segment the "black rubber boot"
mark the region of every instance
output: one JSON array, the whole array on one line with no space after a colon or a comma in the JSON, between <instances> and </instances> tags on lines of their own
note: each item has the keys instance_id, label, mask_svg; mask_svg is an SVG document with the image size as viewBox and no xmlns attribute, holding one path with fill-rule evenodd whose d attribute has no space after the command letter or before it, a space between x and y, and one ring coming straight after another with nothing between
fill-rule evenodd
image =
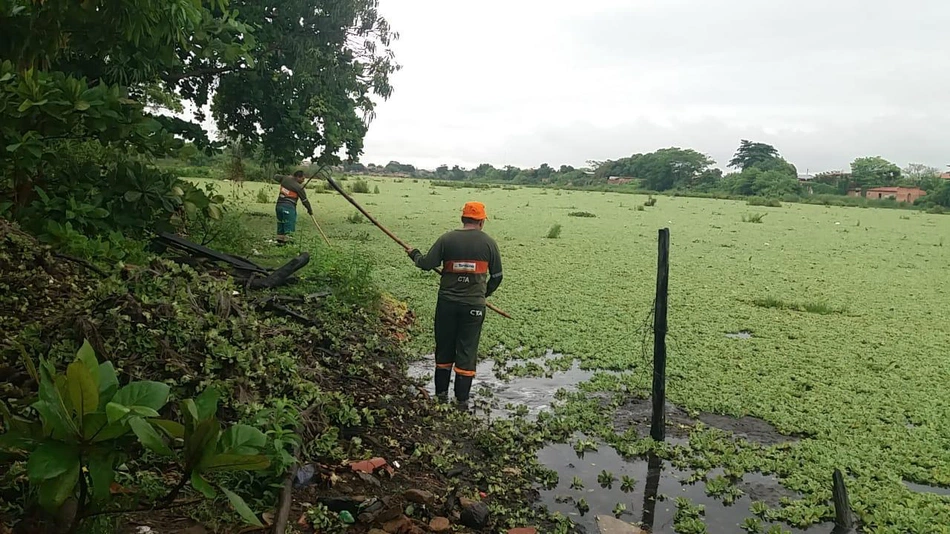
<instances>
[{"instance_id":1,"label":"black rubber boot","mask_svg":"<svg viewBox=\"0 0 950 534\"><path fill-rule=\"evenodd\" d=\"M451 378L451 369L439 369L437 368L435 372L435 387L436 397L441 401L447 401L449 385Z\"/></svg>"},{"instance_id":2,"label":"black rubber boot","mask_svg":"<svg viewBox=\"0 0 950 534\"><path fill-rule=\"evenodd\" d=\"M470 392L473 380L473 377L467 377L456 374L454 388L456 400L460 403L467 403L470 396Z\"/></svg>"}]
</instances>

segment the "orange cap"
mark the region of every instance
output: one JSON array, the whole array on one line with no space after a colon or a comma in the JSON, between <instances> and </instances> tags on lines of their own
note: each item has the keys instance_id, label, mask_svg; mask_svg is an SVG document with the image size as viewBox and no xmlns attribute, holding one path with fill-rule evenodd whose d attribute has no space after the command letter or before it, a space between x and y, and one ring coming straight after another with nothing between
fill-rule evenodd
<instances>
[{"instance_id":1,"label":"orange cap","mask_svg":"<svg viewBox=\"0 0 950 534\"><path fill-rule=\"evenodd\" d=\"M486 209L483 203L472 201L465 204L462 211L462 217L478 220L483 220L487 219Z\"/></svg>"}]
</instances>

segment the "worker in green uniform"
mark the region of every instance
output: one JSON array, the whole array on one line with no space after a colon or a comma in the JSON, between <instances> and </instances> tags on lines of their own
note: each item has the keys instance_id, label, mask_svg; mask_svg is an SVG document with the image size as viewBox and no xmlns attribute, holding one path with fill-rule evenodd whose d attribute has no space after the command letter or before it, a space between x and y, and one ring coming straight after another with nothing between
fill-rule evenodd
<instances>
[{"instance_id":1,"label":"worker in green uniform","mask_svg":"<svg viewBox=\"0 0 950 534\"><path fill-rule=\"evenodd\" d=\"M309 215L313 216L313 211L303 186L304 180L304 171L297 170L293 176L275 175L275 179L280 182L280 190L276 205L277 225L277 240L281 245L291 239L294 231L297 217L296 210L298 199L302 202Z\"/></svg>"},{"instance_id":2,"label":"worker in green uniform","mask_svg":"<svg viewBox=\"0 0 950 534\"><path fill-rule=\"evenodd\" d=\"M438 400L447 401L453 367L455 371L454 393L460 408L467 409L472 384L475 374L479 341L486 308L486 298L498 288L502 281L502 264L497 244L483 229L487 217L485 207L481 202L469 202L464 205L461 220L464 227L442 234L424 256L417 248L406 251L416 266L424 270L431 270L441 265L443 269L435 314L435 389Z\"/></svg>"}]
</instances>

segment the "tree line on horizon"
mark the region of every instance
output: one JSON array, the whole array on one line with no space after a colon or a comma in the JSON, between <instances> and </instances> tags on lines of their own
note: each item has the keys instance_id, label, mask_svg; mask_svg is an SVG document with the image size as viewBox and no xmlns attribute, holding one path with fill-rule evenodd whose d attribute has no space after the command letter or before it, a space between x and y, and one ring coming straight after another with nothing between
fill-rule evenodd
<instances>
[{"instance_id":1,"label":"tree line on horizon","mask_svg":"<svg viewBox=\"0 0 950 534\"><path fill-rule=\"evenodd\" d=\"M342 171L355 174L365 173L398 175L453 181L474 181L517 184L577 187L594 187L617 183L629 183L642 190L662 192L674 191L778 198L792 196L815 195L846 195L850 191L889 186L918 187L928 192L928 202L950 207L950 180L943 179L939 169L914 162L903 169L880 156L859 157L853 161L849 172L829 172L819 173L807 180L800 180L797 168L783 157L773 145L743 139L727 167L735 171L726 173L713 166L717 163L708 156L692 149L672 147L607 161L589 161L586 167L578 168L568 165L554 167L545 163L536 168L523 169L510 165L498 168L486 162L472 169L442 165L431 171L394 161L385 165L345 163L340 167Z\"/></svg>"}]
</instances>

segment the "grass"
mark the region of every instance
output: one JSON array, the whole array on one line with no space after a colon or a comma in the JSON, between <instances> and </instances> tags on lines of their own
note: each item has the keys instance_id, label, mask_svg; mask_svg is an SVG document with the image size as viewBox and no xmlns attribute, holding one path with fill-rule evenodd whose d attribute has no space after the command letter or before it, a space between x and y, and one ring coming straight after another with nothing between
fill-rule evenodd
<instances>
[{"instance_id":1,"label":"grass","mask_svg":"<svg viewBox=\"0 0 950 534\"><path fill-rule=\"evenodd\" d=\"M645 201L643 205L649 207L655 206L657 202L657 199L651 195L649 195L647 200Z\"/></svg>"},{"instance_id":2,"label":"grass","mask_svg":"<svg viewBox=\"0 0 950 534\"><path fill-rule=\"evenodd\" d=\"M551 239L556 239L560 237L562 228L560 224L555 223L553 226L551 226L546 235L546 238Z\"/></svg>"},{"instance_id":3,"label":"grass","mask_svg":"<svg viewBox=\"0 0 950 534\"><path fill-rule=\"evenodd\" d=\"M778 207L782 206L781 202L777 199L773 198L757 197L752 197L747 200L747 204L750 206Z\"/></svg>"},{"instance_id":4,"label":"grass","mask_svg":"<svg viewBox=\"0 0 950 534\"><path fill-rule=\"evenodd\" d=\"M753 223L762 223L764 218L768 214L764 213L759 214L753 213L748 214L743 214L741 217L742 222Z\"/></svg>"},{"instance_id":5,"label":"grass","mask_svg":"<svg viewBox=\"0 0 950 534\"><path fill-rule=\"evenodd\" d=\"M569 204L598 216L564 231L556 240L538 239L565 215L542 190L526 187L514 191L439 188L440 196L428 196L429 185L369 179L387 193L373 198L372 214L409 245L426 250L443 231L458 227L459 210L468 199L484 201L490 218L484 229L499 243L504 263L505 281L490 301L514 315L514 321L487 314L481 341L481 357L512 357L503 347L524 347L518 356L526 358L549 349L575 357L587 368L602 371L555 414L556 427L586 431L589 439L606 436L617 449L640 451L646 446L635 437L611 435L614 408L594 398L599 395L649 395L650 366L640 363L644 321L648 321L654 300L657 228L671 228L668 401L689 410L761 417L786 433L804 436L789 446L743 448L741 456L714 436L690 454L711 465L727 462L747 470L781 474L782 484L804 495L777 511L790 518L822 517L826 512L830 474L835 467L848 468L852 502L859 502L867 532L925 532L929 526L950 524L950 507L938 497L907 491L901 478L950 487L950 460L943 444L950 441L944 402L948 382L950 322L934 319L947 316L944 295L950 294L949 246L934 246L950 233L950 218L922 214L902 221L903 210L792 204L768 212L769 224L744 224L748 201L677 197L640 212L649 197L572 191ZM407 301L417 316L412 345L417 354L429 354L438 280L411 267L400 247L380 232L366 226L368 241L342 240L355 229L346 220L354 210L340 195L322 195L314 201L323 230L387 268L377 279L381 287ZM256 219L265 233L273 233L271 206L252 204L247 209L266 215ZM722 332L755 331L755 338L737 344ZM312 234L314 244L321 239L311 225L298 225L299 243ZM248 190L268 185L247 183Z\"/></svg>"},{"instance_id":6,"label":"grass","mask_svg":"<svg viewBox=\"0 0 950 534\"><path fill-rule=\"evenodd\" d=\"M353 224L360 224L365 221L364 216L359 212L357 211L352 213L346 217L346 222Z\"/></svg>"},{"instance_id":7,"label":"grass","mask_svg":"<svg viewBox=\"0 0 950 534\"><path fill-rule=\"evenodd\" d=\"M259 189L256 194L256 201L259 203L268 203L272 201L271 196L266 189Z\"/></svg>"},{"instance_id":8,"label":"grass","mask_svg":"<svg viewBox=\"0 0 950 534\"><path fill-rule=\"evenodd\" d=\"M575 211L577 212L572 212L567 215L571 217L590 218L596 218L596 215L592 213L584 211Z\"/></svg>"}]
</instances>

